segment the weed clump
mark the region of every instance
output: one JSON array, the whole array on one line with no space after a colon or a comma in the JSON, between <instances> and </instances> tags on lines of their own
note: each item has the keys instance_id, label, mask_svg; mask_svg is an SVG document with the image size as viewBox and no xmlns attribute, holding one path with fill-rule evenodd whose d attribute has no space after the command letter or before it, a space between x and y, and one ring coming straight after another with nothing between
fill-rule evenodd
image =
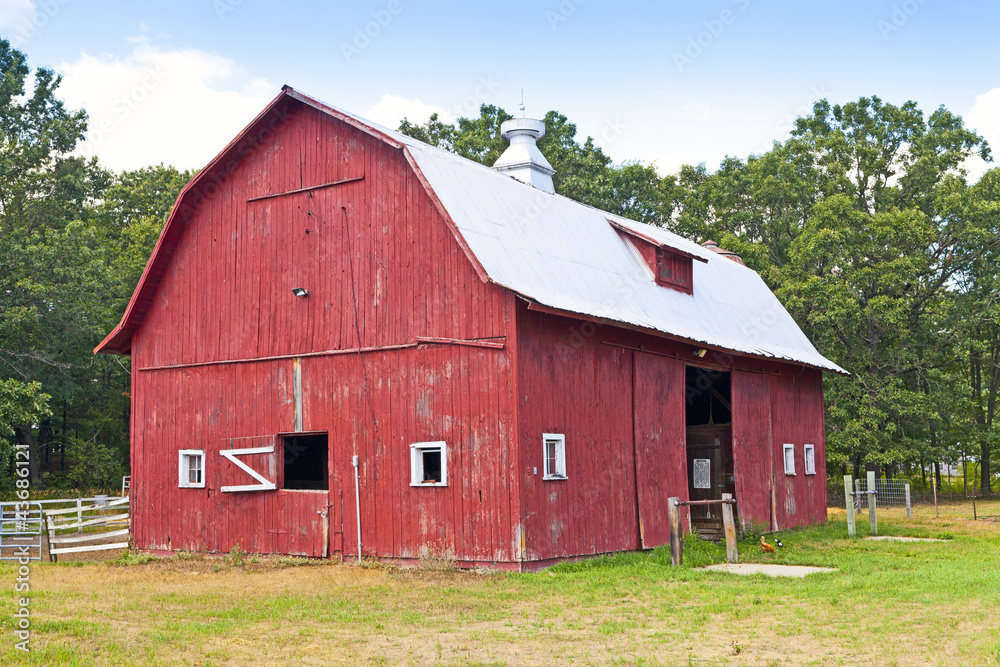
<instances>
[{"instance_id":1,"label":"weed clump","mask_svg":"<svg viewBox=\"0 0 1000 667\"><path fill-rule=\"evenodd\" d=\"M110 565L125 567L129 566L142 565L159 559L148 553L132 551L125 551L118 559L109 562Z\"/></svg>"}]
</instances>

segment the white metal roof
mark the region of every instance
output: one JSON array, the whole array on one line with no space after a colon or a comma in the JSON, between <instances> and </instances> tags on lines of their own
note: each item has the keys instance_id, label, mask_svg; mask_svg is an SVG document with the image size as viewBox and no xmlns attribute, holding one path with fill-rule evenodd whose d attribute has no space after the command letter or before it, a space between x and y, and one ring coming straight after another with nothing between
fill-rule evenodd
<instances>
[{"instance_id":1,"label":"white metal roof","mask_svg":"<svg viewBox=\"0 0 1000 667\"><path fill-rule=\"evenodd\" d=\"M820 354L756 272L671 232L604 212L559 195L548 194L482 165L385 128L338 109L329 108L404 144L468 245L492 281L542 305L557 309L645 328L692 341L739 352L791 361L844 374L844 370ZM609 223L609 219L664 244L708 261L693 263L693 296L657 284L648 266L642 261Z\"/></svg>"}]
</instances>

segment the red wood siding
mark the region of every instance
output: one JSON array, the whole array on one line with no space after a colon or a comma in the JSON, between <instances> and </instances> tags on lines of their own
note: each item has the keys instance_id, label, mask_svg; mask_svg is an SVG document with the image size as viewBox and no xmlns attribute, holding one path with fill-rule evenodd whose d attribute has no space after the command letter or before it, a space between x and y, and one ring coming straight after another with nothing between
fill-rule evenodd
<instances>
[{"instance_id":1,"label":"red wood siding","mask_svg":"<svg viewBox=\"0 0 1000 667\"><path fill-rule=\"evenodd\" d=\"M772 452L775 483L776 510L779 528L783 529L826 520L826 480L824 427L821 373L814 370L793 369L785 367L778 375L772 377L771 409L773 428L773 448ZM804 448L805 443L816 444L816 475L805 475ZM794 445L795 475L785 475L783 461L783 447L785 443Z\"/></svg>"},{"instance_id":2,"label":"red wood siding","mask_svg":"<svg viewBox=\"0 0 1000 667\"><path fill-rule=\"evenodd\" d=\"M205 197L190 212L188 223L141 328L133 338L133 488L136 544L142 548L228 551L236 544L249 551L321 555L328 504L330 548L355 556L357 539L352 455L361 459L362 540L366 552L384 557L417 558L422 548L442 549L461 560L510 562L514 559L517 498L513 356L513 295L481 280L400 152L340 122L290 103L262 144L217 174L208 174ZM405 349L302 358L302 430L328 432L330 491L262 491L221 494L219 485L252 481L218 454L230 439L291 433L296 428L292 359L277 359L218 365L211 362L403 345ZM409 444L430 439L448 442L448 488L410 488ZM206 489L177 489L177 451L183 448L206 449ZM503 349L415 343L417 337L502 340L511 335ZM307 192L254 200L261 196L360 176L364 179ZM309 297L293 297L292 287L307 287ZM257 455L251 467L271 465ZM280 447L273 460L281 477Z\"/></svg>"},{"instance_id":3,"label":"red wood siding","mask_svg":"<svg viewBox=\"0 0 1000 667\"><path fill-rule=\"evenodd\" d=\"M398 344L412 341L418 336L477 338L505 335L504 323L496 314L511 295L480 280L400 151L312 109L292 107L266 144L220 179L193 212L135 342L137 362L149 366L259 357L323 350ZM248 202L248 198L361 176L363 180L304 193ZM307 287L309 297L293 298L291 288Z\"/></svg>"},{"instance_id":4,"label":"red wood siding","mask_svg":"<svg viewBox=\"0 0 1000 667\"><path fill-rule=\"evenodd\" d=\"M518 307L518 359L520 467L524 555L526 561L636 549L639 545L633 442L632 401L632 354L628 350L602 345L592 326L577 321L531 311L522 305ZM543 481L543 433L564 433L568 479Z\"/></svg>"},{"instance_id":5,"label":"red wood siding","mask_svg":"<svg viewBox=\"0 0 1000 667\"><path fill-rule=\"evenodd\" d=\"M685 365L678 360L633 351L635 362L635 383L634 387L637 488L638 505L643 547L650 548L669 543L668 497L688 498L685 432ZM682 508L682 520L686 525L686 509Z\"/></svg>"},{"instance_id":6,"label":"red wood siding","mask_svg":"<svg viewBox=\"0 0 1000 667\"><path fill-rule=\"evenodd\" d=\"M736 493L740 521L747 525L756 525L768 531L771 524L771 512L770 489L772 482L772 456L770 444L772 440L771 394L771 377L761 373L743 372L736 370L731 375L732 434Z\"/></svg>"},{"instance_id":7,"label":"red wood siding","mask_svg":"<svg viewBox=\"0 0 1000 667\"><path fill-rule=\"evenodd\" d=\"M230 551L237 545L249 552L322 556L322 518L315 512L324 510L326 494L287 491L220 493L220 485L253 483L251 479L218 454L221 449L230 449L230 438L247 438L264 434L268 436L233 443L235 447L256 446L273 439L273 434L292 431L291 412L281 409L287 405L291 367L290 361L285 364L265 363L233 365L220 374L218 367L135 373L132 380L141 399L134 407L138 431L133 433L133 529L135 543L139 548L199 551ZM178 489L177 452L181 449L205 449L205 489ZM260 472L269 471L266 455L244 457L245 462Z\"/></svg>"}]
</instances>

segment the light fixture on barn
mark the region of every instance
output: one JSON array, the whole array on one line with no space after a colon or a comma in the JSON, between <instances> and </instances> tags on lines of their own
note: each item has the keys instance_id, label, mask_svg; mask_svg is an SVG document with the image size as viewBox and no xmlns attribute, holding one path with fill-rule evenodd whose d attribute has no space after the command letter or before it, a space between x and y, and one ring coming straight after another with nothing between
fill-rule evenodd
<instances>
[{"instance_id":1,"label":"light fixture on barn","mask_svg":"<svg viewBox=\"0 0 1000 667\"><path fill-rule=\"evenodd\" d=\"M307 289L301 287L297 287L292 289L292 293L297 297L304 297L308 296L309 292Z\"/></svg>"},{"instance_id":2,"label":"light fixture on barn","mask_svg":"<svg viewBox=\"0 0 1000 667\"><path fill-rule=\"evenodd\" d=\"M708 351L704 348L699 348L701 349L697 349L692 352L693 356L695 356L699 358L703 358L707 352Z\"/></svg>"}]
</instances>

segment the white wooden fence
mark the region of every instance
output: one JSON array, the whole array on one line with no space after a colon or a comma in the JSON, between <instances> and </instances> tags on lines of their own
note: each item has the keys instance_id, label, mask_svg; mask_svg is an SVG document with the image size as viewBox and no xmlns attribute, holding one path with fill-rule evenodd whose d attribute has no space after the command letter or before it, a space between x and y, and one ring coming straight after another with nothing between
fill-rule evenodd
<instances>
[{"instance_id":1,"label":"white wooden fence","mask_svg":"<svg viewBox=\"0 0 1000 667\"><path fill-rule=\"evenodd\" d=\"M41 504L37 502L0 502L0 560L21 561L26 558L30 560L40 560L43 551L42 538L44 522L44 514Z\"/></svg>"},{"instance_id":2,"label":"white wooden fence","mask_svg":"<svg viewBox=\"0 0 1000 667\"><path fill-rule=\"evenodd\" d=\"M61 502L72 502L76 505L59 509L44 509L48 536L50 561L57 561L58 554L96 551L129 548L129 497L115 499L95 498ZM84 505L84 500L93 504Z\"/></svg>"}]
</instances>

